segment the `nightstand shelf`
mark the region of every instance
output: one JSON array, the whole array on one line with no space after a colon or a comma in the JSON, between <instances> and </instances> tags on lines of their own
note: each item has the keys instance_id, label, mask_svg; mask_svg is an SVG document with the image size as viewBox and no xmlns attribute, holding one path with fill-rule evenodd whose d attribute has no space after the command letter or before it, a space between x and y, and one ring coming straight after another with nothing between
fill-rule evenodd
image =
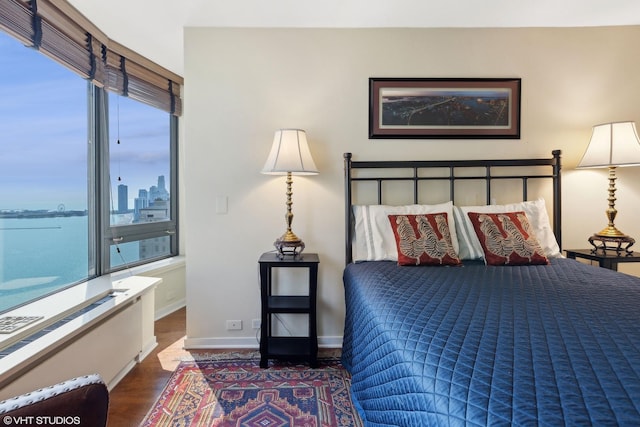
<instances>
[{"instance_id":1,"label":"nightstand shelf","mask_svg":"<svg viewBox=\"0 0 640 427\"><path fill-rule=\"evenodd\" d=\"M317 354L318 350L317 337L316 295L317 291L319 258L317 254L307 253L295 257L287 256L281 260L275 252L263 253L259 260L261 293L261 329L260 350L261 356L260 367L267 368L269 359L300 359L308 361L312 368L317 367ZM301 268L308 269L308 281L304 285L307 291L307 295L285 295L273 294L273 270L278 268ZM274 336L273 317L278 314L300 314L307 315L309 324L307 336Z\"/></svg>"},{"instance_id":2,"label":"nightstand shelf","mask_svg":"<svg viewBox=\"0 0 640 427\"><path fill-rule=\"evenodd\" d=\"M268 299L268 306L270 311L274 313L276 312L281 313L308 313L311 309L311 298L307 296L270 296Z\"/></svg>"},{"instance_id":3,"label":"nightstand shelf","mask_svg":"<svg viewBox=\"0 0 640 427\"><path fill-rule=\"evenodd\" d=\"M267 337L268 342L269 356L276 358L309 358L311 354L309 353L310 343L310 338L306 337Z\"/></svg>"}]
</instances>

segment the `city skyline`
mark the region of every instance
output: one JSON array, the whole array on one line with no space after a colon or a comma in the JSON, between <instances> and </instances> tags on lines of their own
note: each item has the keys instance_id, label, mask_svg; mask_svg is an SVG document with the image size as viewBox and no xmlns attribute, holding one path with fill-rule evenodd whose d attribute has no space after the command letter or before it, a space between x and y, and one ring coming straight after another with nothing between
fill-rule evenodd
<instances>
[{"instance_id":1,"label":"city skyline","mask_svg":"<svg viewBox=\"0 0 640 427\"><path fill-rule=\"evenodd\" d=\"M124 184L118 184L118 200L117 207L111 210L119 213L130 212L128 211L147 207L154 201L161 200L165 201L170 199L170 194L166 187L164 174L157 177L157 183L147 188L139 188L137 193L138 195L132 199L128 198L128 186ZM145 199L148 203L139 206L139 199ZM132 208L128 205L130 200L134 200ZM125 196L121 198L121 194Z\"/></svg>"},{"instance_id":2,"label":"city skyline","mask_svg":"<svg viewBox=\"0 0 640 427\"><path fill-rule=\"evenodd\" d=\"M148 201L157 200L170 200L170 192L166 189L165 178L164 174L157 177L157 184L144 188L139 188L137 191L137 196L133 198L127 197L127 211L134 209L138 199L144 198ZM38 208L34 209L14 208L0 208L0 213L5 212L17 212L24 211L39 212L48 211L52 212L57 211L86 211L86 209L76 210L78 209L68 209L65 204L60 204L53 208ZM118 184L118 201L115 206L112 207L111 211L118 213L121 211L120 206L120 188L123 187L127 189L126 193L128 197L128 186L124 184ZM132 200L133 207L128 206ZM154 190L155 187L159 190Z\"/></svg>"}]
</instances>

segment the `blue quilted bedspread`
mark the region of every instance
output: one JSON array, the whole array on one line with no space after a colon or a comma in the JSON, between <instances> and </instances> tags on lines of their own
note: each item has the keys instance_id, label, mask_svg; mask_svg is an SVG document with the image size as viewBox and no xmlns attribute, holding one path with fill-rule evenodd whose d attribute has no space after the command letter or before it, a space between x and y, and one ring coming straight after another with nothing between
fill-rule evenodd
<instances>
[{"instance_id":1,"label":"blue quilted bedspread","mask_svg":"<svg viewBox=\"0 0 640 427\"><path fill-rule=\"evenodd\" d=\"M572 425L640 425L640 279L566 259L553 259L549 266L497 267L471 265L460 267L399 267L393 262L368 262L348 265L344 273L347 310L343 349L343 362L352 375L352 391L367 425L425 426L430 425L545 425L549 426Z\"/></svg>"}]
</instances>

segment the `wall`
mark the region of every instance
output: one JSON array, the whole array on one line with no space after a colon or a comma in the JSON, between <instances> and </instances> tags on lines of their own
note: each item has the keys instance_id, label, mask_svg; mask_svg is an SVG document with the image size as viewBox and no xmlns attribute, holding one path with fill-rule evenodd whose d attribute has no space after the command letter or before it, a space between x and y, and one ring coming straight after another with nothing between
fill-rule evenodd
<instances>
[{"instance_id":1,"label":"wall","mask_svg":"<svg viewBox=\"0 0 640 427\"><path fill-rule=\"evenodd\" d=\"M320 253L319 320L320 343L335 344L342 334L344 310L342 282L343 256L343 201L342 152L351 151L357 159L548 157L553 149L562 149L564 163L563 198L564 248L587 247L586 237L606 226L607 171L573 171L589 141L591 126L608 121L640 120L640 76L636 48L640 27L535 29L264 29L186 28L185 33L185 167L184 172L187 269L187 345L196 347L256 345L255 332L250 329L250 320L259 317L258 258L262 252L271 250L274 239L284 232L285 178L260 175L275 130L282 127L299 127L307 130L311 150L321 174L313 177L294 177L293 230L306 241L308 251ZM368 140L368 77L522 77L522 136L520 140ZM640 225L632 219L640 204L639 168L619 170L617 206L620 212L616 224L630 235L640 236ZM225 330L225 319L243 319L246 328L234 333ZM215 197L228 196L228 214L215 214Z\"/></svg>"},{"instance_id":2,"label":"wall","mask_svg":"<svg viewBox=\"0 0 640 427\"><path fill-rule=\"evenodd\" d=\"M186 269L184 256L179 256L153 263L152 266L142 266L131 270L131 274L149 277L154 277L162 279L162 283L158 285L155 291L154 310L154 319L157 320L185 306L186 302L186 286L185 279Z\"/></svg>"}]
</instances>

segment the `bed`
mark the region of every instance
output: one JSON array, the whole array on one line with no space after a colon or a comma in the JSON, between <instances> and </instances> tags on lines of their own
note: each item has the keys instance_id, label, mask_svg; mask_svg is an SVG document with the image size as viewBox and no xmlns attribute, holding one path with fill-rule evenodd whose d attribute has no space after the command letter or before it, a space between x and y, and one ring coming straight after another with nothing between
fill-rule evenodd
<instances>
[{"instance_id":1,"label":"bed","mask_svg":"<svg viewBox=\"0 0 640 427\"><path fill-rule=\"evenodd\" d=\"M344 276L346 314L342 360L352 376L352 394L366 425L426 426L431 425L638 425L640 421L640 278L584 264L561 256L560 203L561 199L560 152L555 150L550 158L539 159L452 161L354 161L350 153L345 154L345 267ZM406 251L401 246L396 218L436 217L446 211L459 264L442 254L446 266L428 264L415 266L400 262ZM535 235L542 260L525 256L492 261L490 249L480 259L474 253L480 240L482 252L496 236L475 232L479 221L472 221L477 240L468 245L467 217L483 215L490 221L518 221L513 212L525 212L526 226L521 236ZM476 185L473 194L482 193L485 205L456 206L470 180ZM374 236L385 220L389 222L396 249L395 259L384 247L390 235ZM444 190L430 190L435 186L446 187L443 203L425 204L421 199ZM385 204L387 198L393 199L401 192L409 194L409 205ZM353 202L367 192L375 193L365 206ZM520 201L498 204L501 197L513 197L516 186ZM548 201L535 196L546 187ZM397 191L400 184L409 186L409 190ZM504 181L509 191L498 187ZM412 223L417 238L419 227ZM522 238L516 246L522 250ZM379 224L372 218L381 217Z\"/></svg>"}]
</instances>

